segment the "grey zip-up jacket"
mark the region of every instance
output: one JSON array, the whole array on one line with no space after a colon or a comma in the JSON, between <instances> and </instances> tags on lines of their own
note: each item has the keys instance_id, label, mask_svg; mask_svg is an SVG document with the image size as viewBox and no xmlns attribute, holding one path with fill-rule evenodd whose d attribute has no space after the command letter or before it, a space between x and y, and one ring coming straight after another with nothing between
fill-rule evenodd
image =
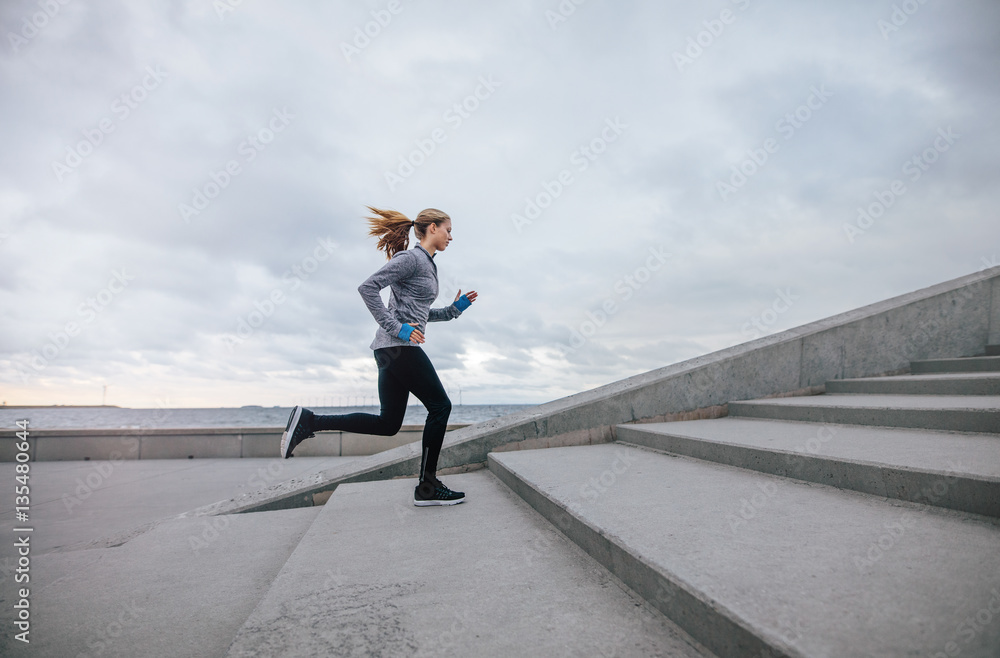
<instances>
[{"instance_id":1,"label":"grey zip-up jacket","mask_svg":"<svg viewBox=\"0 0 1000 658\"><path fill-rule=\"evenodd\" d=\"M439 295L437 272L433 257L419 244L412 249L397 252L387 263L359 286L358 290L374 318L379 325L370 349L398 346L416 346L416 344L400 339L398 333L404 323L416 323L419 330L426 335L426 322L445 321L457 318L462 314L454 304L441 308L429 308ZM387 309L382 301L380 291L389 286L391 291Z\"/></svg>"}]
</instances>

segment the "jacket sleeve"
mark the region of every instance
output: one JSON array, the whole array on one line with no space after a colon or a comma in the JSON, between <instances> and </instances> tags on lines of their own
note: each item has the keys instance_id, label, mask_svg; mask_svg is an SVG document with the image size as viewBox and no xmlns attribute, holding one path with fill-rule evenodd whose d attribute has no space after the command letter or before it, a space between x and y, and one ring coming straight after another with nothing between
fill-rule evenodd
<instances>
[{"instance_id":1,"label":"jacket sleeve","mask_svg":"<svg viewBox=\"0 0 1000 658\"><path fill-rule=\"evenodd\" d=\"M396 319L389 311L383 302L380 295L381 290L398 280L407 278L414 272L416 265L409 250L404 250L396 253L391 260L366 280L358 287L358 291L375 320L390 336L397 336L403 323Z\"/></svg>"},{"instance_id":2,"label":"jacket sleeve","mask_svg":"<svg viewBox=\"0 0 1000 658\"><path fill-rule=\"evenodd\" d=\"M431 308L429 312L428 322L442 321L446 321L458 318L462 313L453 303L445 307L439 308Z\"/></svg>"}]
</instances>

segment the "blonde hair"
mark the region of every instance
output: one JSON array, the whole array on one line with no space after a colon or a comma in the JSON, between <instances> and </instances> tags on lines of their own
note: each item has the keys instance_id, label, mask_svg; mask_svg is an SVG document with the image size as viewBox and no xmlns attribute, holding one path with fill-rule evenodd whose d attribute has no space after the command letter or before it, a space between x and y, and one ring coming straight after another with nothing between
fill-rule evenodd
<instances>
[{"instance_id":1,"label":"blonde hair","mask_svg":"<svg viewBox=\"0 0 1000 658\"><path fill-rule=\"evenodd\" d=\"M394 254L408 248L409 242L409 230L412 225L418 239L422 239L426 235L427 227L431 224L441 225L451 218L442 211L431 208L422 210L412 222L403 214L394 210L385 210L367 206L374 215L367 218L370 227L369 236L379 237L376 247L380 250L385 251L387 259L391 259Z\"/></svg>"}]
</instances>

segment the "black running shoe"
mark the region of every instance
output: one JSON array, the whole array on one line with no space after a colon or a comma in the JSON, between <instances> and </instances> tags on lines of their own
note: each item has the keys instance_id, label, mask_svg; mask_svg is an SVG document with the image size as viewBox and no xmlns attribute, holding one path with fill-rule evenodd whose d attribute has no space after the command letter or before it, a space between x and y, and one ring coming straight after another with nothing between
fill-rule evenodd
<instances>
[{"instance_id":1,"label":"black running shoe","mask_svg":"<svg viewBox=\"0 0 1000 658\"><path fill-rule=\"evenodd\" d=\"M296 446L304 440L316 436L311 429L311 422L314 415L311 411L300 406L295 406L291 412L284 432L281 439L280 448L281 457L286 459L292 456L292 452Z\"/></svg>"},{"instance_id":2,"label":"black running shoe","mask_svg":"<svg viewBox=\"0 0 1000 658\"><path fill-rule=\"evenodd\" d=\"M464 502L466 495L462 492L453 491L448 488L439 480L436 477L431 480L426 480L419 483L415 489L414 494L414 505L419 506L452 505Z\"/></svg>"}]
</instances>

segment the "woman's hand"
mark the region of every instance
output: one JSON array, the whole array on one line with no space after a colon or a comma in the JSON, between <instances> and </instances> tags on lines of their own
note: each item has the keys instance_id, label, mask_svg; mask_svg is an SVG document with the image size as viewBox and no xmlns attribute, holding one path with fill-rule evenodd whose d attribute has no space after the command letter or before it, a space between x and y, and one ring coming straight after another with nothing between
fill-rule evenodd
<instances>
[{"instance_id":1,"label":"woman's hand","mask_svg":"<svg viewBox=\"0 0 1000 658\"><path fill-rule=\"evenodd\" d=\"M477 291L470 291L466 296L470 302L474 302L477 296ZM463 295L460 288L454 301L456 301Z\"/></svg>"},{"instance_id":2,"label":"woman's hand","mask_svg":"<svg viewBox=\"0 0 1000 658\"><path fill-rule=\"evenodd\" d=\"M421 344L425 342L425 338L421 331L417 327L419 326L415 323L406 323L415 328L411 332L409 339L410 342L416 344Z\"/></svg>"}]
</instances>

